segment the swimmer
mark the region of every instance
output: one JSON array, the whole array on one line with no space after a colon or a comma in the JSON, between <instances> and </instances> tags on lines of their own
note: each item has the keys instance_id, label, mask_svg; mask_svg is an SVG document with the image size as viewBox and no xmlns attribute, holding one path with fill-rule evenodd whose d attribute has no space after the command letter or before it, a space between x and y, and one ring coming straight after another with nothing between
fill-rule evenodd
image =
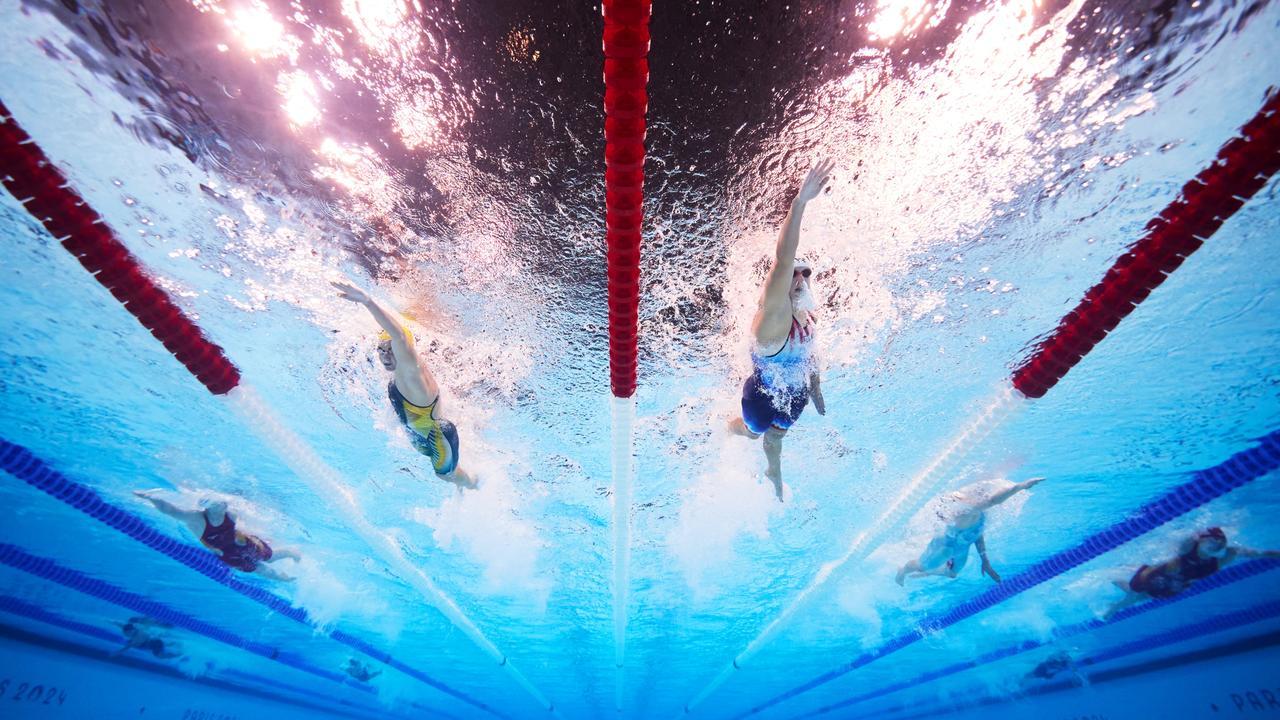
<instances>
[{"instance_id":1,"label":"swimmer","mask_svg":"<svg viewBox=\"0 0 1280 720\"><path fill-rule=\"evenodd\" d=\"M812 266L796 259L802 217L806 205L826 189L833 163L823 160L811 169L793 201L778 238L774 263L766 280L753 323L754 345L752 353L753 373L744 383L741 402L742 416L729 422L730 432L753 439L763 437L763 447L767 462L766 476L772 483L779 501L783 501L783 483L781 469L782 440L811 399L819 415L825 415L825 406L814 351L816 301L811 287Z\"/></svg>"},{"instance_id":2,"label":"swimmer","mask_svg":"<svg viewBox=\"0 0 1280 720\"><path fill-rule=\"evenodd\" d=\"M997 583L1002 579L989 562L985 540L985 511L1002 503L1017 493L1031 488L1043 481L1044 477L1036 477L1020 483L1011 483L985 500L974 497L971 491L963 490L952 493L945 499L952 507L945 513L938 513L944 524L942 532L933 538L919 559L908 562L897 572L896 583L904 586L906 577L937 575L955 578L967 562L971 545L976 549L981 560L981 573L990 577Z\"/></svg>"},{"instance_id":3,"label":"swimmer","mask_svg":"<svg viewBox=\"0 0 1280 720\"><path fill-rule=\"evenodd\" d=\"M1118 611L1147 599L1166 599L1178 595L1196 581L1211 576L1224 566L1241 557L1252 558L1280 558L1280 551L1258 551L1229 544L1225 533L1220 527L1212 527L1198 533L1184 541L1179 550L1179 556L1156 565L1142 565L1128 581L1114 581L1115 585L1127 594L1109 608L1103 616L1107 620Z\"/></svg>"},{"instance_id":4,"label":"swimmer","mask_svg":"<svg viewBox=\"0 0 1280 720\"><path fill-rule=\"evenodd\" d=\"M131 618L128 622L120 625L122 633L128 642L112 656L118 656L131 649L136 648L150 653L158 659L171 659L183 657L182 645L168 637L168 631L172 629L172 625L147 617L137 616Z\"/></svg>"},{"instance_id":5,"label":"swimmer","mask_svg":"<svg viewBox=\"0 0 1280 720\"><path fill-rule=\"evenodd\" d=\"M1038 664L1021 679L1020 684L1024 690L1037 685L1041 685L1056 678L1064 673L1070 673L1073 684L1082 685L1086 684L1086 679L1079 671L1075 659L1068 653L1064 651L1059 651Z\"/></svg>"},{"instance_id":6,"label":"swimmer","mask_svg":"<svg viewBox=\"0 0 1280 720\"><path fill-rule=\"evenodd\" d=\"M404 327L397 314L369 296L365 291L345 282L331 282L342 298L365 306L383 330L379 340L377 351L380 362L394 376L388 385L388 395L392 406L402 424L408 429L411 442L416 450L429 458L437 476L462 488L476 488L476 482L458 466L459 454L459 439L454 423L444 419L439 386L416 350L413 335Z\"/></svg>"},{"instance_id":7,"label":"swimmer","mask_svg":"<svg viewBox=\"0 0 1280 720\"><path fill-rule=\"evenodd\" d=\"M359 682L366 683L381 674L381 670L371 670L368 665L360 662L354 658L349 658L348 663L345 670L351 677Z\"/></svg>"},{"instance_id":8,"label":"swimmer","mask_svg":"<svg viewBox=\"0 0 1280 720\"><path fill-rule=\"evenodd\" d=\"M185 523L192 533L226 565L246 573L254 573L273 580L292 582L293 578L266 565L282 559L300 561L301 557L297 552L287 549L273 548L263 539L237 530L235 518L228 510L227 504L222 501L210 502L204 511L182 509L156 496L158 490L134 491L135 495L146 500L163 513Z\"/></svg>"}]
</instances>

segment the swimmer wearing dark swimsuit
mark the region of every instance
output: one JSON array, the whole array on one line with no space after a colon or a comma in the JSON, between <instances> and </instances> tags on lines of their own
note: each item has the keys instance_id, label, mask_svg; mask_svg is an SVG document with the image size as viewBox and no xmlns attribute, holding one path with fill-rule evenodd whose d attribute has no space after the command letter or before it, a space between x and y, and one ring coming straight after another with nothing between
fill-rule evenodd
<instances>
[{"instance_id":1,"label":"swimmer wearing dark swimsuit","mask_svg":"<svg viewBox=\"0 0 1280 720\"><path fill-rule=\"evenodd\" d=\"M1220 558L1211 556L1207 557L1201 555L1200 548L1203 539L1211 537L1220 539L1225 544L1225 536L1220 529L1214 528L1204 533L1193 543L1190 549L1173 560L1155 566L1143 565L1135 573L1129 582L1131 591L1145 594L1153 598L1162 599L1173 597L1181 593L1195 581L1208 577L1218 571L1221 566Z\"/></svg>"},{"instance_id":2,"label":"swimmer wearing dark swimsuit","mask_svg":"<svg viewBox=\"0 0 1280 720\"><path fill-rule=\"evenodd\" d=\"M754 373L743 384L741 407L743 421L749 431L759 435L772 427L781 430L788 430L800 416L810 400L810 376L813 365L812 351L814 334L813 327L804 327L794 320L787 339L778 351L768 356L753 356Z\"/></svg>"},{"instance_id":3,"label":"swimmer wearing dark swimsuit","mask_svg":"<svg viewBox=\"0 0 1280 720\"><path fill-rule=\"evenodd\" d=\"M1126 596L1107 611L1104 617L1109 618L1119 610L1149 598L1160 600L1174 597L1185 591L1192 583L1210 576L1239 557L1280 557L1280 551L1258 551L1239 546L1230 545L1223 530L1213 527L1196 534L1183 545L1183 552L1173 559L1156 565L1142 565L1127 582L1117 582L1118 587L1126 591Z\"/></svg>"},{"instance_id":4,"label":"swimmer wearing dark swimsuit","mask_svg":"<svg viewBox=\"0 0 1280 720\"><path fill-rule=\"evenodd\" d=\"M236 530L235 523L229 513L224 514L224 522L216 527L210 522L207 510L202 513L205 521L205 528L199 540L207 547L220 552L219 559L229 566L244 572L253 572L258 569L259 562L269 562L273 556L272 548L264 541L258 537L241 533Z\"/></svg>"}]
</instances>

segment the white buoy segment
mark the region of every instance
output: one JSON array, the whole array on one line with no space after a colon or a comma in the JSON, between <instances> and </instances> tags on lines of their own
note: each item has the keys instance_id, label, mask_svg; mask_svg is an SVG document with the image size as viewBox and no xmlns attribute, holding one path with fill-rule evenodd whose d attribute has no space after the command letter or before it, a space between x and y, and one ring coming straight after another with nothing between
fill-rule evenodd
<instances>
[{"instance_id":1,"label":"white buoy segment","mask_svg":"<svg viewBox=\"0 0 1280 720\"><path fill-rule=\"evenodd\" d=\"M633 396L626 398L612 398L611 412L612 420L612 448L611 469L613 481L612 506L613 541L613 619L615 678L615 711L622 713L625 681L626 633L628 614L631 500L632 485L634 477L634 438L635 400Z\"/></svg>"},{"instance_id":2,"label":"white buoy segment","mask_svg":"<svg viewBox=\"0 0 1280 720\"><path fill-rule=\"evenodd\" d=\"M923 506L955 472L959 463L993 431L1005 422L1014 411L1023 405L1026 398L1008 383L1002 385L978 413L967 422L942 451L905 485L902 491L882 515L852 540L841 556L823 565L815 576L778 615L773 618L733 661L683 707L680 715L689 714L730 678L734 671L741 668L773 639L781 629L815 593L848 564L864 560Z\"/></svg>"},{"instance_id":3,"label":"white buoy segment","mask_svg":"<svg viewBox=\"0 0 1280 720\"><path fill-rule=\"evenodd\" d=\"M557 715L552 704L509 660L484 634L450 597L446 595L422 569L407 559L394 539L369 523L356 501L350 485L336 470L323 461L309 444L289 428L261 398L252 387L243 382L225 396L232 408L266 445L321 499L335 510L335 519L342 521L376 553L397 575L412 586L434 607L496 663L544 709Z\"/></svg>"}]
</instances>

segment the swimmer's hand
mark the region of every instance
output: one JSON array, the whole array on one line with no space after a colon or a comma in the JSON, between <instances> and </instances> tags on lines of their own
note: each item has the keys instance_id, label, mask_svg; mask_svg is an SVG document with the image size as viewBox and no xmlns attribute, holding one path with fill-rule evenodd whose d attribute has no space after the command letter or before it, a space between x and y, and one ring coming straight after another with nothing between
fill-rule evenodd
<instances>
[{"instance_id":1,"label":"swimmer's hand","mask_svg":"<svg viewBox=\"0 0 1280 720\"><path fill-rule=\"evenodd\" d=\"M819 414L825 416L825 401L821 389L820 380L818 375L815 373L811 376L810 389L811 398L816 410Z\"/></svg>"},{"instance_id":2,"label":"swimmer's hand","mask_svg":"<svg viewBox=\"0 0 1280 720\"><path fill-rule=\"evenodd\" d=\"M984 575L988 575L997 583L1001 582L1001 578L986 558L983 558L981 570Z\"/></svg>"},{"instance_id":3,"label":"swimmer's hand","mask_svg":"<svg viewBox=\"0 0 1280 720\"><path fill-rule=\"evenodd\" d=\"M1044 477L1034 477L1024 481L1021 485L1021 489L1025 490L1029 489L1042 482L1047 478Z\"/></svg>"},{"instance_id":4,"label":"swimmer's hand","mask_svg":"<svg viewBox=\"0 0 1280 720\"><path fill-rule=\"evenodd\" d=\"M367 304L371 298L365 291L347 282L331 281L331 285L339 291L339 297L356 303Z\"/></svg>"},{"instance_id":5,"label":"swimmer's hand","mask_svg":"<svg viewBox=\"0 0 1280 720\"><path fill-rule=\"evenodd\" d=\"M818 161L810 171L803 182L795 200L796 204L804 204L815 198L825 190L830 177L831 171L834 167L834 161L827 159Z\"/></svg>"}]
</instances>

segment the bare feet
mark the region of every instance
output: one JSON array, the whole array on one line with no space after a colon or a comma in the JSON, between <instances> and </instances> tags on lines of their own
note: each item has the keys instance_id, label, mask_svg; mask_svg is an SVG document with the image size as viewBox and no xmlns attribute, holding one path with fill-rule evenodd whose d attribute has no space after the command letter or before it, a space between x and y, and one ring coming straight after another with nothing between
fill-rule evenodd
<instances>
[{"instance_id":1,"label":"bare feet","mask_svg":"<svg viewBox=\"0 0 1280 720\"><path fill-rule=\"evenodd\" d=\"M459 469L444 478L446 480L458 486L459 490L475 490L478 486L478 481L463 470Z\"/></svg>"},{"instance_id":2,"label":"bare feet","mask_svg":"<svg viewBox=\"0 0 1280 720\"><path fill-rule=\"evenodd\" d=\"M776 496L779 502L784 502L784 486L779 472L771 471L766 471L766 476L774 486Z\"/></svg>"}]
</instances>

